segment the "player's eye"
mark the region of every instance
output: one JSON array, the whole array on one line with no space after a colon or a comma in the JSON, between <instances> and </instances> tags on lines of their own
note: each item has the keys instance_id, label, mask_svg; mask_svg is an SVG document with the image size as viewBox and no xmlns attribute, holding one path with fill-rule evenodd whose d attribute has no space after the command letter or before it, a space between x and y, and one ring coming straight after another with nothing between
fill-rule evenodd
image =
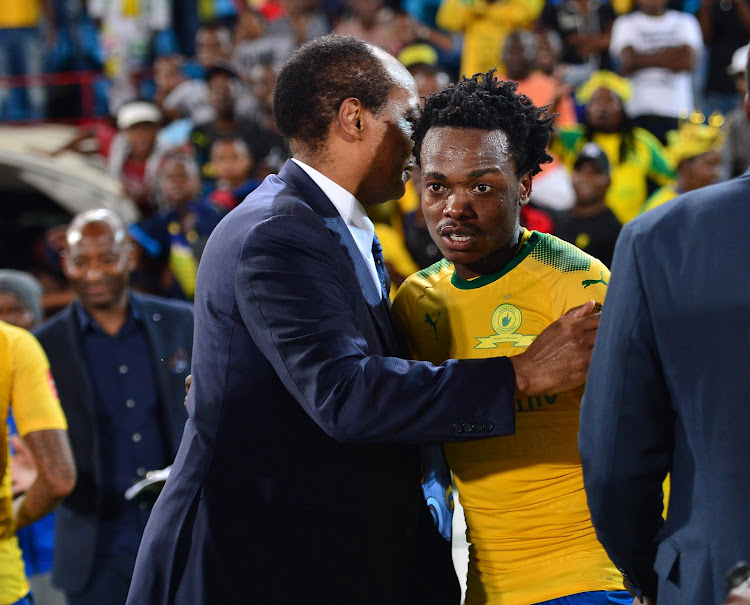
<instances>
[{"instance_id":1,"label":"player's eye","mask_svg":"<svg viewBox=\"0 0 750 605\"><path fill-rule=\"evenodd\" d=\"M443 190L443 186L441 184L437 183L429 183L426 185L426 189L432 193L439 193Z\"/></svg>"},{"instance_id":2,"label":"player's eye","mask_svg":"<svg viewBox=\"0 0 750 605\"><path fill-rule=\"evenodd\" d=\"M490 191L491 187L487 184L483 183L478 183L480 184L475 185L474 189L478 192L480 193L484 193Z\"/></svg>"}]
</instances>

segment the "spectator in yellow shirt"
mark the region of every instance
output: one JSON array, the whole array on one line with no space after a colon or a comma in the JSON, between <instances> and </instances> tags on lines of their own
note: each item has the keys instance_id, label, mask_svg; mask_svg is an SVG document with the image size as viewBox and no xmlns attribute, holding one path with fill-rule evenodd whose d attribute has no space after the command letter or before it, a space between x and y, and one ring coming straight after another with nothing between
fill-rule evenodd
<instances>
[{"instance_id":1,"label":"spectator in yellow shirt","mask_svg":"<svg viewBox=\"0 0 750 605\"><path fill-rule=\"evenodd\" d=\"M543 0L443 0L436 16L436 24L445 30L463 33L464 37L460 70L463 75L471 76L476 73L485 72L494 67L502 68L498 63L505 38L511 31L521 28L529 28L541 13L544 4Z\"/></svg>"}]
</instances>

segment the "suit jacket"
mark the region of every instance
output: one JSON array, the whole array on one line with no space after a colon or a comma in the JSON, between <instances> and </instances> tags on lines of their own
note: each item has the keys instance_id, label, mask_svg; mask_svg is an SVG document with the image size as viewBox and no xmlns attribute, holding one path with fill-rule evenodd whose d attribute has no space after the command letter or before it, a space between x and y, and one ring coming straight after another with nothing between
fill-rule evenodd
<instances>
[{"instance_id":1,"label":"suit jacket","mask_svg":"<svg viewBox=\"0 0 750 605\"><path fill-rule=\"evenodd\" d=\"M723 576L740 559L750 560L750 370L747 340L750 330L750 248L746 243L750 227L750 175L731 181L692 192L638 217L624 228L615 251L611 279L582 404L579 439L587 495L594 527L610 557L646 595L658 594L658 605L719 603L724 597ZM662 480L671 472L671 491L666 522L662 528Z\"/></svg>"},{"instance_id":2,"label":"suit jacket","mask_svg":"<svg viewBox=\"0 0 750 605\"><path fill-rule=\"evenodd\" d=\"M78 320L74 308L72 304L58 313L35 332L49 359L51 370L68 423L68 431L77 469L77 483L73 491L57 509L54 566L54 582L68 592L78 592L87 585L95 564L102 476L109 471L102 467L99 446L98 426L95 414L95 396L85 362ZM184 380L189 368L171 362L175 355L190 357L192 346L193 312L190 304L132 293L131 304L137 306L145 326L157 378L164 434L170 456L174 456L179 445L187 415L184 406Z\"/></svg>"},{"instance_id":3,"label":"suit jacket","mask_svg":"<svg viewBox=\"0 0 750 605\"><path fill-rule=\"evenodd\" d=\"M199 271L196 296L196 327L193 384L188 401L189 418L171 478L154 509L142 541L128 603L139 605L161 603L307 603L344 604L457 603L459 596L446 542L441 542L429 520L420 487L420 459L416 444L465 438L470 430L490 437L514 431L514 376L508 359L450 361L439 367L392 357L400 352L386 300L382 301L354 239L331 202L300 167L289 161L278 176L271 176L217 227L206 246Z\"/></svg>"}]
</instances>

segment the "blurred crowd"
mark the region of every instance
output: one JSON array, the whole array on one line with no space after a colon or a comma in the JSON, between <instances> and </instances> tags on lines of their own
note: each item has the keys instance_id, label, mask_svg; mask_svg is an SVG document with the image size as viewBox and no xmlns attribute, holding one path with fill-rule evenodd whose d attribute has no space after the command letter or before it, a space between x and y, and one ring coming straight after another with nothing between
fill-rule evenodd
<instances>
[{"instance_id":1,"label":"blurred crowd","mask_svg":"<svg viewBox=\"0 0 750 605\"><path fill-rule=\"evenodd\" d=\"M291 156L273 121L272 99L277 70L301 43L331 32L356 36L393 53L415 77L421 98L440 90L456 79L496 67L495 77L517 81L519 91L557 115L555 133L548 151L553 159L534 180L531 201L521 212L525 227L554 234L609 264L621 225L684 192L740 175L750 166L750 129L742 111L750 29L750 1L741 0L400 0L120 0L0 0L0 121L28 124L74 118L78 134L54 153L92 154L121 185L124 194L136 204L141 218L125 227L133 244L131 261L117 270L117 279L140 292L191 301L202 250L217 223ZM12 267L28 273L0 275L0 319L29 329L75 300L92 296L71 265L63 266L71 241L64 224L48 233L33 264ZM378 207L371 213L395 290L407 276L438 261L441 257L427 230L420 206L420 173L416 166L403 198ZM28 575L46 574L52 566L49 522L39 538L22 537ZM123 255L114 225L110 254ZM41 584L36 603L55 603ZM93 102L87 106L81 101L89 93Z\"/></svg>"},{"instance_id":2,"label":"blurred crowd","mask_svg":"<svg viewBox=\"0 0 750 605\"><path fill-rule=\"evenodd\" d=\"M497 67L496 77L518 82L518 90L556 114L556 134L549 150L553 160L534 181L532 203L524 209L524 226L557 235L609 263L620 225L681 193L743 173L750 163L749 128L741 116L750 10L745 0L471 0L271 0L267 2L220 0L183 2L131 0L3 0L0 12L0 117L10 120L51 120L67 108L79 126L78 135L54 153L76 151L96 157L121 184L123 192L137 204L142 219L128 228L139 249L133 285L144 292L191 300L202 246L220 219L289 158L289 150L273 121L272 94L278 68L301 43L330 32L352 35L382 47L398 57L415 78L424 97L462 76ZM373 215L395 288L412 272L438 260L438 252L424 226L419 207L419 175L417 170L404 198L378 209ZM32 268L45 285L45 313L54 312L72 298L56 260L62 240L54 231L45 240L45 266ZM91 83L95 103L84 116L75 102L84 96L85 81L58 86L45 83L45 75L93 72L101 75Z\"/></svg>"}]
</instances>

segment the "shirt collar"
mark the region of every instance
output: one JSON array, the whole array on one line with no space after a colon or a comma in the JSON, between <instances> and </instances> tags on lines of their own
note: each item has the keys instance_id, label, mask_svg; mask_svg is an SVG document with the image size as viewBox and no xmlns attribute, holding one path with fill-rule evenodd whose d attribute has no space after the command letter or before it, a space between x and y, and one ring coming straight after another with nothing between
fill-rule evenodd
<instances>
[{"instance_id":1,"label":"shirt collar","mask_svg":"<svg viewBox=\"0 0 750 605\"><path fill-rule=\"evenodd\" d=\"M76 299L73 303L74 310L80 331L85 332L93 328L100 329L98 325L87 312L80 301L80 299ZM126 324L131 317L139 323L141 323L142 315L137 305L133 304L132 296L128 293L128 317L126 320Z\"/></svg>"},{"instance_id":2,"label":"shirt collar","mask_svg":"<svg viewBox=\"0 0 750 605\"><path fill-rule=\"evenodd\" d=\"M295 163L305 171L308 175L330 200L348 226L358 228L374 235L374 227L361 203L352 194L335 182L318 171L297 159L291 158Z\"/></svg>"}]
</instances>

